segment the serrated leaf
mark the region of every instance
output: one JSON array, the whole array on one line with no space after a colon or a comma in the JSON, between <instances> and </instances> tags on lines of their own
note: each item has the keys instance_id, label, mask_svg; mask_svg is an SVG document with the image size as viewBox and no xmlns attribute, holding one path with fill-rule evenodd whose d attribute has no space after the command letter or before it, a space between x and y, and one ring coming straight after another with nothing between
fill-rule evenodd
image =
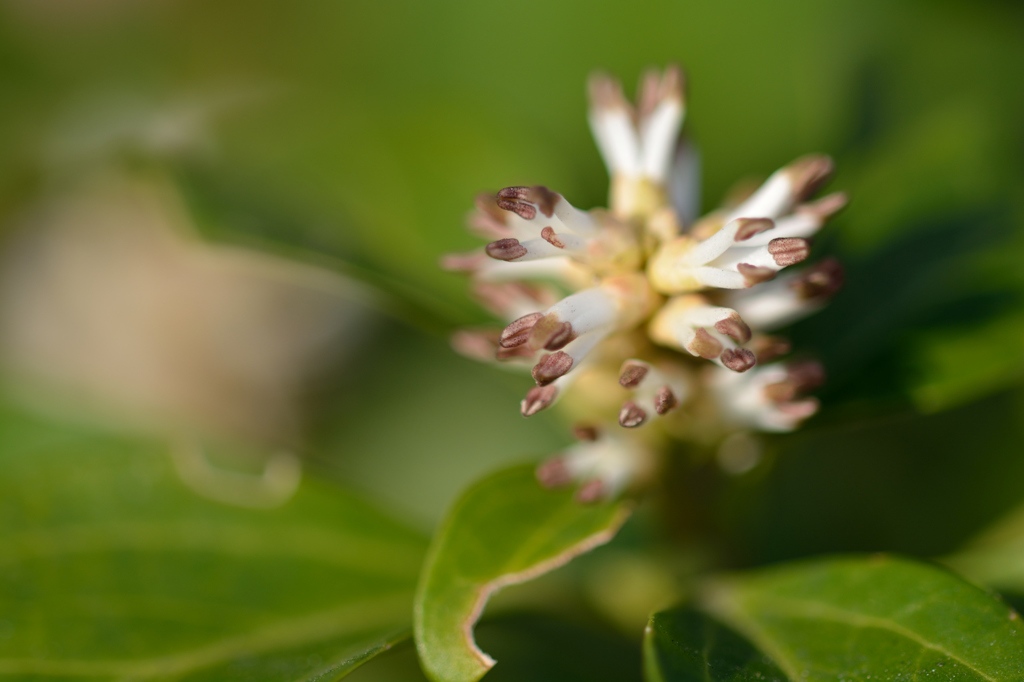
<instances>
[{"instance_id":1,"label":"serrated leaf","mask_svg":"<svg viewBox=\"0 0 1024 682\"><path fill-rule=\"evenodd\" d=\"M409 634L414 584L427 543L419 536L344 491L315 480L304 481L293 499L277 509L252 510L225 506L199 498L179 482L164 443L117 437L28 418L0 409L0 598L0 679L168 680L225 682L256 679L283 682L338 679Z\"/></svg>"},{"instance_id":2,"label":"serrated leaf","mask_svg":"<svg viewBox=\"0 0 1024 682\"><path fill-rule=\"evenodd\" d=\"M644 643L644 671L647 682L787 682L788 678L767 656L756 649L749 641L707 616L691 608L682 607L656 613L651 619L645 632Z\"/></svg>"},{"instance_id":3,"label":"serrated leaf","mask_svg":"<svg viewBox=\"0 0 1024 682\"><path fill-rule=\"evenodd\" d=\"M619 502L587 506L576 501L571 490L552 491L542 488L536 481L531 466L517 466L489 476L466 491L451 510L437 532L417 590L414 627L417 646L424 671L437 682L471 682L481 678L495 662L475 645L472 629L491 594L505 586L529 580L566 563L575 556L609 540L628 516L627 506Z\"/></svg>"},{"instance_id":4,"label":"serrated leaf","mask_svg":"<svg viewBox=\"0 0 1024 682\"><path fill-rule=\"evenodd\" d=\"M749 638L792 680L896 680L900 679L1018 681L1024 676L1024 634L1018 614L989 594L942 569L903 559L882 556L869 558L833 558L785 565L713 583L703 603L707 610Z\"/></svg>"}]
</instances>

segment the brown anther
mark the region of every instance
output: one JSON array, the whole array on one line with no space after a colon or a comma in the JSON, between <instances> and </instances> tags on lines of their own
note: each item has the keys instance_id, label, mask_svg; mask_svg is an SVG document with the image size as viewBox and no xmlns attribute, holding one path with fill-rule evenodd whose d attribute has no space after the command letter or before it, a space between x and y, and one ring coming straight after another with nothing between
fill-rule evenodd
<instances>
[{"instance_id":1,"label":"brown anther","mask_svg":"<svg viewBox=\"0 0 1024 682\"><path fill-rule=\"evenodd\" d=\"M621 368L619 380L620 385L626 388L634 388L640 384L649 371L649 367L645 364L630 360L627 360Z\"/></svg>"},{"instance_id":2,"label":"brown anther","mask_svg":"<svg viewBox=\"0 0 1024 682\"><path fill-rule=\"evenodd\" d=\"M576 335L570 323L561 321L555 314L550 314L535 323L529 337L530 347L535 350L541 349L554 350L559 350L575 339Z\"/></svg>"},{"instance_id":3,"label":"brown anther","mask_svg":"<svg viewBox=\"0 0 1024 682\"><path fill-rule=\"evenodd\" d=\"M664 71L661 84L660 95L662 99L673 97L683 98L686 85L685 80L685 73L681 67L677 64L669 64Z\"/></svg>"},{"instance_id":4,"label":"brown anther","mask_svg":"<svg viewBox=\"0 0 1024 682\"><path fill-rule=\"evenodd\" d=\"M660 103L668 99L683 99L683 74L679 65L668 65L663 74L656 69L650 69L643 74L638 85L636 119L642 120L651 115Z\"/></svg>"},{"instance_id":5,"label":"brown anther","mask_svg":"<svg viewBox=\"0 0 1024 682\"><path fill-rule=\"evenodd\" d=\"M521 414L525 417L530 417L550 406L554 401L557 396L558 391L557 387L551 386L544 387L534 387L529 390L525 398L521 402Z\"/></svg>"},{"instance_id":6,"label":"brown anther","mask_svg":"<svg viewBox=\"0 0 1024 682\"><path fill-rule=\"evenodd\" d=\"M509 311L524 305L527 301L534 304L539 308L548 308L558 300L554 290L543 286L527 284L520 282L491 282L475 280L471 282L471 295L485 307L499 315L506 315Z\"/></svg>"},{"instance_id":7,"label":"brown anther","mask_svg":"<svg viewBox=\"0 0 1024 682\"><path fill-rule=\"evenodd\" d=\"M490 193L484 192L478 194L475 198L475 206L481 213L485 214L496 222L503 225L507 217L506 213L498 206L497 199L497 195Z\"/></svg>"},{"instance_id":8,"label":"brown anther","mask_svg":"<svg viewBox=\"0 0 1024 682\"><path fill-rule=\"evenodd\" d=\"M663 386L657 392L654 399L655 410L658 415L664 415L673 409L678 405L678 399L672 390L667 386Z\"/></svg>"},{"instance_id":9,"label":"brown anther","mask_svg":"<svg viewBox=\"0 0 1024 682\"><path fill-rule=\"evenodd\" d=\"M558 248L563 249L565 248L565 243L560 240L552 227L548 226L541 231L541 237L549 243Z\"/></svg>"},{"instance_id":10,"label":"brown anther","mask_svg":"<svg viewBox=\"0 0 1024 682\"><path fill-rule=\"evenodd\" d=\"M577 439L582 441L593 442L597 440L599 436L598 428L592 425L580 424L573 427L573 436Z\"/></svg>"},{"instance_id":11,"label":"brown anther","mask_svg":"<svg viewBox=\"0 0 1024 682\"><path fill-rule=\"evenodd\" d=\"M789 266L803 261L810 255L810 242L802 238L778 238L770 241L768 245L768 250L777 265L781 267Z\"/></svg>"},{"instance_id":12,"label":"brown anther","mask_svg":"<svg viewBox=\"0 0 1024 682\"><path fill-rule=\"evenodd\" d=\"M818 155L811 155L799 159L787 167L786 171L793 184L793 192L799 202L811 196L831 177L834 167L832 160L828 156Z\"/></svg>"},{"instance_id":13,"label":"brown anther","mask_svg":"<svg viewBox=\"0 0 1024 682\"><path fill-rule=\"evenodd\" d=\"M775 224L771 219L763 218L738 218L739 225L734 240L738 242L748 240L754 236L774 228Z\"/></svg>"},{"instance_id":14,"label":"brown anther","mask_svg":"<svg viewBox=\"0 0 1024 682\"><path fill-rule=\"evenodd\" d=\"M631 112L632 108L624 97L620 83L606 74L598 72L592 74L588 81L588 92L591 105L597 109L607 109L622 108Z\"/></svg>"},{"instance_id":15,"label":"brown anther","mask_svg":"<svg viewBox=\"0 0 1024 682\"><path fill-rule=\"evenodd\" d=\"M767 281L774 279L777 273L770 268L743 263L737 264L737 270L744 278L745 283L748 288Z\"/></svg>"},{"instance_id":16,"label":"brown anther","mask_svg":"<svg viewBox=\"0 0 1024 682\"><path fill-rule=\"evenodd\" d=\"M781 403L776 406L779 411L799 419L804 419L813 415L819 409L819 402L813 398L807 398L797 401Z\"/></svg>"},{"instance_id":17,"label":"brown anther","mask_svg":"<svg viewBox=\"0 0 1024 682\"><path fill-rule=\"evenodd\" d=\"M453 334L450 340L451 347L460 354L471 359L488 361L494 358L497 348L497 337L492 330L459 330Z\"/></svg>"},{"instance_id":18,"label":"brown anther","mask_svg":"<svg viewBox=\"0 0 1024 682\"><path fill-rule=\"evenodd\" d=\"M754 353L747 349L741 348L734 349L724 349L721 355L721 360L724 366L731 370L740 373L744 372L756 365L756 359Z\"/></svg>"},{"instance_id":19,"label":"brown anther","mask_svg":"<svg viewBox=\"0 0 1024 682\"><path fill-rule=\"evenodd\" d=\"M577 337L570 322L564 322L558 330L552 335L543 347L548 350L560 350Z\"/></svg>"},{"instance_id":20,"label":"brown anther","mask_svg":"<svg viewBox=\"0 0 1024 682\"><path fill-rule=\"evenodd\" d=\"M735 313L728 317L715 323L714 327L719 332L733 339L738 343L745 343L750 340L752 333L750 327Z\"/></svg>"},{"instance_id":21,"label":"brown anther","mask_svg":"<svg viewBox=\"0 0 1024 682\"><path fill-rule=\"evenodd\" d=\"M576 494L576 498L579 502L588 504L598 502L606 496L607 490L605 483L599 479L590 479L582 484Z\"/></svg>"},{"instance_id":22,"label":"brown anther","mask_svg":"<svg viewBox=\"0 0 1024 682\"><path fill-rule=\"evenodd\" d=\"M848 202L848 197L845 192L835 192L813 202L800 205L796 210L801 213L808 213L823 221L827 220L844 208Z\"/></svg>"},{"instance_id":23,"label":"brown anther","mask_svg":"<svg viewBox=\"0 0 1024 682\"><path fill-rule=\"evenodd\" d=\"M501 239L515 236L507 222L508 214L497 206L495 194L482 194L477 196L475 203L476 209L467 216L467 225L473 233L490 240Z\"/></svg>"},{"instance_id":24,"label":"brown anther","mask_svg":"<svg viewBox=\"0 0 1024 682\"><path fill-rule=\"evenodd\" d=\"M661 75L657 69L651 68L644 72L639 81L636 99L636 115L638 120L642 120L649 116L654 110L660 101L661 97Z\"/></svg>"},{"instance_id":25,"label":"brown anther","mask_svg":"<svg viewBox=\"0 0 1024 682\"><path fill-rule=\"evenodd\" d=\"M619 413L619 421L620 425L626 428L634 428L643 424L647 417L646 412L635 403L631 401L627 401L622 406Z\"/></svg>"},{"instance_id":26,"label":"brown anther","mask_svg":"<svg viewBox=\"0 0 1024 682\"><path fill-rule=\"evenodd\" d=\"M831 297L841 288L844 278L843 268L836 258L827 258L805 272L790 284L800 299L807 300L823 299Z\"/></svg>"},{"instance_id":27,"label":"brown anther","mask_svg":"<svg viewBox=\"0 0 1024 682\"><path fill-rule=\"evenodd\" d=\"M513 261L527 254L527 250L516 238L506 238L489 243L485 248L487 255L497 260L506 261Z\"/></svg>"},{"instance_id":28,"label":"brown anther","mask_svg":"<svg viewBox=\"0 0 1024 682\"><path fill-rule=\"evenodd\" d=\"M543 314L538 312L526 315L517 319L504 328L499 338L499 345L503 348L509 349L518 347L526 343L530 337L532 331L537 322L543 318Z\"/></svg>"},{"instance_id":29,"label":"brown anther","mask_svg":"<svg viewBox=\"0 0 1024 682\"><path fill-rule=\"evenodd\" d=\"M764 397L769 401L775 403L784 403L792 401L797 395L797 388L788 380L782 381L766 385L763 390Z\"/></svg>"},{"instance_id":30,"label":"brown anther","mask_svg":"<svg viewBox=\"0 0 1024 682\"><path fill-rule=\"evenodd\" d=\"M549 218L553 216L554 212L554 207L562 196L544 186L538 185L528 188L525 197L526 201L536 204L540 211L544 216Z\"/></svg>"},{"instance_id":31,"label":"brown anther","mask_svg":"<svg viewBox=\"0 0 1024 682\"><path fill-rule=\"evenodd\" d=\"M821 363L813 360L806 360L789 363L786 367L788 381L792 382L798 392L802 394L818 388L824 384L826 379L824 368Z\"/></svg>"},{"instance_id":32,"label":"brown anther","mask_svg":"<svg viewBox=\"0 0 1024 682\"><path fill-rule=\"evenodd\" d=\"M707 359L714 359L720 356L724 348L722 343L710 335L706 329L702 328L697 330L694 338L687 347L690 352L700 357Z\"/></svg>"},{"instance_id":33,"label":"brown anther","mask_svg":"<svg viewBox=\"0 0 1024 682\"><path fill-rule=\"evenodd\" d=\"M543 387L551 383L567 373L573 367L573 359L567 354L561 351L559 351L548 355L541 359L534 367L532 371L532 375L538 386Z\"/></svg>"},{"instance_id":34,"label":"brown anther","mask_svg":"<svg viewBox=\"0 0 1024 682\"><path fill-rule=\"evenodd\" d=\"M791 348L791 343L785 338L774 336L760 336L753 339L752 348L758 363L766 363L790 352Z\"/></svg>"},{"instance_id":35,"label":"brown anther","mask_svg":"<svg viewBox=\"0 0 1024 682\"><path fill-rule=\"evenodd\" d=\"M441 257L440 262L441 268L447 271L454 272L471 272L479 269L486 260L484 256L478 252L474 252L467 254L461 253L447 254Z\"/></svg>"},{"instance_id":36,"label":"brown anther","mask_svg":"<svg viewBox=\"0 0 1024 682\"><path fill-rule=\"evenodd\" d=\"M528 195L529 187L523 186L513 186L509 187L506 187L499 191L497 195L497 199L512 200L526 200Z\"/></svg>"},{"instance_id":37,"label":"brown anther","mask_svg":"<svg viewBox=\"0 0 1024 682\"><path fill-rule=\"evenodd\" d=\"M510 348L504 348L499 345L495 350L494 357L499 360L504 360L517 357L526 358L531 358L535 352L526 345Z\"/></svg>"},{"instance_id":38,"label":"brown anther","mask_svg":"<svg viewBox=\"0 0 1024 682\"><path fill-rule=\"evenodd\" d=\"M535 471L535 476L540 485L545 488L552 489L560 488L569 485L572 481L572 475L562 457L554 457L538 465Z\"/></svg>"},{"instance_id":39,"label":"brown anther","mask_svg":"<svg viewBox=\"0 0 1024 682\"><path fill-rule=\"evenodd\" d=\"M496 203L499 208L515 213L526 220L532 220L536 215L536 210L533 206L526 202L530 188L520 186L518 187L507 187L499 191Z\"/></svg>"}]
</instances>

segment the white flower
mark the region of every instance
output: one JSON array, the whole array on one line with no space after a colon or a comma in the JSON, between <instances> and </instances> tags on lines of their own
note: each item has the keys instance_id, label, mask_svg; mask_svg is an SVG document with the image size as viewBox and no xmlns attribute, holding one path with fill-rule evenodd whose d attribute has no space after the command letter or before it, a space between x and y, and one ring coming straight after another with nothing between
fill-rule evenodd
<instances>
[{"instance_id":1,"label":"white flower","mask_svg":"<svg viewBox=\"0 0 1024 682\"><path fill-rule=\"evenodd\" d=\"M650 461L648 457L630 453L651 452L667 432L678 435L682 426L699 415L702 433L716 430L723 435L745 428L767 431L790 431L817 410L817 401L804 395L823 381L821 366L811 362L761 365L789 351L788 341L766 334L820 308L842 284L842 271L834 260L778 276L779 271L807 260L813 235L847 202L841 193L810 199L832 174L832 161L824 156L806 156L772 174L762 186L740 202L694 221L699 176L694 148L680 136L685 110L682 72L673 66L662 73L651 71L642 78L636 106L626 100L618 83L602 74L590 80L590 124L611 176L610 208L584 211L546 187L508 187L492 195L480 195L469 223L473 232L492 240L482 251L445 258L446 268L472 273L474 296L508 324L504 329L460 332L454 340L457 349L471 357L500 360L530 372L536 384L522 401L521 414L530 417L565 397L587 424L618 421L619 434L588 428L577 431L596 435L543 465L537 475L548 486L581 480L580 497L588 500L620 493ZM715 364L700 372L695 364L706 360ZM663 422L668 429L639 428Z\"/></svg>"}]
</instances>

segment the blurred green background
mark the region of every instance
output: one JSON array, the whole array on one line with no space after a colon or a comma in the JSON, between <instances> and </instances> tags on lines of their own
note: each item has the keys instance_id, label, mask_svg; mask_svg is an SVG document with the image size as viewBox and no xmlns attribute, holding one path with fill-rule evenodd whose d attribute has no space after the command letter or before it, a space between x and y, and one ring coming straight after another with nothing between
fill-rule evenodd
<instances>
[{"instance_id":1,"label":"blurred green background","mask_svg":"<svg viewBox=\"0 0 1024 682\"><path fill-rule=\"evenodd\" d=\"M805 152L831 153L839 170L831 185L853 199L815 246L818 254L835 254L847 265L847 286L826 311L791 330L798 351L820 356L830 375L820 414L795 435L771 438L766 462L745 476L726 478L702 464L680 464L658 507L663 519L626 533L625 544L650 535L719 545L734 566L828 552L894 550L922 556L943 555L1023 501L1024 343L1024 6L1009 1L663 2L312 2L129 0L3 0L0 4L0 229L3 240L0 354L10 395L3 413L4 534L17 534L47 518L48 477L10 473L33 464L17 445L33 434L73 430L60 452L86 471L98 437L151 452L184 433L242 470L282 444L298 452L313 480L354 490L426 534L460 488L502 463L538 458L570 442L567 425L551 412L523 421L516 406L529 381L462 359L447 347L450 331L487 318L465 295L465 281L437 268L441 254L479 245L462 227L475 192L519 184L546 184L582 207L604 205L608 180L586 126L584 82L595 67L610 71L632 90L643 67L678 61L690 76L687 130L702 152L704 208L713 208L735 181L762 177ZM152 315L141 334L121 309L118 281L128 290L163 267L158 294L132 304ZM84 201L101 231L114 207L124 230L99 239L75 231ZM134 225L174 224L162 237L128 248ZM92 497L70 486L62 493L87 516ZM177 301L173 320L159 315L167 295ZM240 359L230 376L210 379L226 361ZM105 285L90 290L92 271L103 272ZM196 340L182 329L216 329Z\"/></svg>"}]
</instances>

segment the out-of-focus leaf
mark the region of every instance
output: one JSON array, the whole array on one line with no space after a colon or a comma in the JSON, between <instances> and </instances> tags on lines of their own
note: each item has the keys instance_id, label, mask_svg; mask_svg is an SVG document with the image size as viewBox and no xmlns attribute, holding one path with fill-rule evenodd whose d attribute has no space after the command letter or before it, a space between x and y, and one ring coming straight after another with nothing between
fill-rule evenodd
<instances>
[{"instance_id":1,"label":"out-of-focus leaf","mask_svg":"<svg viewBox=\"0 0 1024 682\"><path fill-rule=\"evenodd\" d=\"M415 581L427 543L419 536L344 491L314 480L304 481L294 498L277 509L239 509L199 499L179 482L164 444L99 434L95 431L32 419L3 408L0 412L0 593L0 679L181 680L326 680L340 677L408 634Z\"/></svg>"},{"instance_id":2,"label":"out-of-focus leaf","mask_svg":"<svg viewBox=\"0 0 1024 682\"><path fill-rule=\"evenodd\" d=\"M524 421L518 404L533 382L528 374L501 371L456 354L445 339L431 337L407 326L386 321L381 323L373 343L367 345L358 361L347 364L332 383L330 400L319 408L311 438L322 458L315 463L326 473L354 483L392 509L396 509L426 530L436 527L456 497L477 480L494 471L522 461L525 452L552 453L572 441L564 421L552 409ZM393 428L398 415L404 428Z\"/></svg>"},{"instance_id":3,"label":"out-of-focus leaf","mask_svg":"<svg viewBox=\"0 0 1024 682\"><path fill-rule=\"evenodd\" d=\"M502 587L528 580L566 563L575 556L611 539L628 515L628 508L622 503L583 505L575 500L572 491L553 491L542 488L536 481L531 466L519 466L496 473L473 486L457 501L437 532L417 590L414 627L421 662L429 677L440 682L476 681L493 666L495 661L477 647L471 631L490 595Z\"/></svg>"},{"instance_id":4,"label":"out-of-focus leaf","mask_svg":"<svg viewBox=\"0 0 1024 682\"><path fill-rule=\"evenodd\" d=\"M1016 612L984 591L943 570L903 559L881 556L869 558L833 558L790 564L712 583L705 596L704 607L750 639L792 680L888 680L907 679L1015 681L1024 676L1024 629Z\"/></svg>"},{"instance_id":5,"label":"out-of-focus leaf","mask_svg":"<svg viewBox=\"0 0 1024 682\"><path fill-rule=\"evenodd\" d=\"M842 187L861 200L852 202L845 222L844 241L862 251L920 226L921 219L958 212L991 200L1000 186L997 169L992 162L998 139L985 112L978 107L961 106L944 107L930 112L902 130L894 127L890 132L890 139L879 139L861 159L853 159L849 182Z\"/></svg>"},{"instance_id":6,"label":"out-of-focus leaf","mask_svg":"<svg viewBox=\"0 0 1024 682\"><path fill-rule=\"evenodd\" d=\"M937 556L952 553L984 527L1013 508L1021 501L1020 481L1024 474L1024 459L1019 455L1024 434L1022 395L1019 391L1007 391L944 413L924 416L894 411L883 418L859 420L838 410L831 423L808 424L801 432L776 440L780 450L769 475L756 486L728 483L736 505L730 526L719 534L734 534L733 541L752 565L843 551L894 551L920 556Z\"/></svg>"},{"instance_id":7,"label":"out-of-focus leaf","mask_svg":"<svg viewBox=\"0 0 1024 682\"><path fill-rule=\"evenodd\" d=\"M974 581L999 590L1024 596L1024 507L1019 507L967 544L962 550L942 561Z\"/></svg>"},{"instance_id":8,"label":"out-of-focus leaf","mask_svg":"<svg viewBox=\"0 0 1024 682\"><path fill-rule=\"evenodd\" d=\"M787 682L788 678L771 661L748 641L702 613L685 607L654 613L645 632L644 647L644 669L647 682Z\"/></svg>"},{"instance_id":9,"label":"out-of-focus leaf","mask_svg":"<svg viewBox=\"0 0 1024 682\"><path fill-rule=\"evenodd\" d=\"M916 347L918 352L913 362L921 367L920 377L911 388L911 394L917 406L929 412L936 412L961 404L1012 385L1019 384L1024 373L1024 317L1019 314L1005 315L952 332L923 335Z\"/></svg>"},{"instance_id":10,"label":"out-of-focus leaf","mask_svg":"<svg viewBox=\"0 0 1024 682\"><path fill-rule=\"evenodd\" d=\"M482 620L476 629L476 637L484 648L495 655L502 662L486 675L487 682L637 682L641 679L641 658L635 639L576 622L534 613L511 613ZM355 682L422 682L426 680L413 647L404 643L392 651L374 660L372 665L361 667L349 679Z\"/></svg>"},{"instance_id":11,"label":"out-of-focus leaf","mask_svg":"<svg viewBox=\"0 0 1024 682\"><path fill-rule=\"evenodd\" d=\"M531 614L512 614L484 621L477 629L477 636L484 648L493 653L502 662L486 678L488 682L628 682L641 680L640 657L635 640L560 619Z\"/></svg>"}]
</instances>

